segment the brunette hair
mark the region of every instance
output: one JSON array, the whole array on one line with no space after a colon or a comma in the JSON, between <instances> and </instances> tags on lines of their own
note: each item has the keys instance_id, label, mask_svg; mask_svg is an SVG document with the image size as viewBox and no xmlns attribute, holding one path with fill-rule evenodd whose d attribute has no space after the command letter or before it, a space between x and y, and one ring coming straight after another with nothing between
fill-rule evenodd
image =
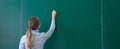
<instances>
[{"instance_id":1,"label":"brunette hair","mask_svg":"<svg viewBox=\"0 0 120 49\"><path fill-rule=\"evenodd\" d=\"M33 39L32 30L35 30L39 28L40 22L39 18L35 16L33 16L29 19L28 23L29 27L26 33L26 37L27 35L26 40L26 44L27 48L28 48L32 49L33 43Z\"/></svg>"}]
</instances>

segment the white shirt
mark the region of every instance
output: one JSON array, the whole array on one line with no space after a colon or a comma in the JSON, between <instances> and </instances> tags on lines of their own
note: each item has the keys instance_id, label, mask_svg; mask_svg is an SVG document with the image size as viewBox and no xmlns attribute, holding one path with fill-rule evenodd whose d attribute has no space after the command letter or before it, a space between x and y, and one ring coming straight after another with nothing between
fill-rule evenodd
<instances>
[{"instance_id":1,"label":"white shirt","mask_svg":"<svg viewBox=\"0 0 120 49\"><path fill-rule=\"evenodd\" d=\"M33 37L34 41L33 39L33 45L32 49L43 49L44 47L44 45L47 39L51 36L54 31L55 27L55 21L56 20L52 19L50 28L49 29L46 33L43 32L41 33L40 34L38 30L32 30L32 32L34 39ZM19 49L30 49L26 47L26 35L24 35L23 37L22 35L19 45Z\"/></svg>"}]
</instances>

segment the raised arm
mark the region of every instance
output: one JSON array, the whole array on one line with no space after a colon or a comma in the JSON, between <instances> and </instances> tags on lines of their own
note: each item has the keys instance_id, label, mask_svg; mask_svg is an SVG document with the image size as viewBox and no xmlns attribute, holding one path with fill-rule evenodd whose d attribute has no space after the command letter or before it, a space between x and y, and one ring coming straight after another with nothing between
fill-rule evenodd
<instances>
[{"instance_id":1,"label":"raised arm","mask_svg":"<svg viewBox=\"0 0 120 49\"><path fill-rule=\"evenodd\" d=\"M55 29L55 18L57 14L55 10L52 11L52 16L51 25L49 29L45 34L46 38L49 38L51 36Z\"/></svg>"}]
</instances>

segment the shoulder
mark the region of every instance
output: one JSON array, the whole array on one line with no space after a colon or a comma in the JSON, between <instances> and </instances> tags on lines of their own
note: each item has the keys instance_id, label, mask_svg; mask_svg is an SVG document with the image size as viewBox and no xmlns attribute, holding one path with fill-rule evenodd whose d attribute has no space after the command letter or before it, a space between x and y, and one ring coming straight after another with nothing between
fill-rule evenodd
<instances>
[{"instance_id":1,"label":"shoulder","mask_svg":"<svg viewBox=\"0 0 120 49\"><path fill-rule=\"evenodd\" d=\"M26 35L24 35L20 38L23 39L27 38L26 37Z\"/></svg>"},{"instance_id":2,"label":"shoulder","mask_svg":"<svg viewBox=\"0 0 120 49\"><path fill-rule=\"evenodd\" d=\"M45 35L45 32L38 32L40 33L36 35L43 36Z\"/></svg>"},{"instance_id":3,"label":"shoulder","mask_svg":"<svg viewBox=\"0 0 120 49\"><path fill-rule=\"evenodd\" d=\"M26 40L26 35L23 35L20 40L21 42L25 42Z\"/></svg>"},{"instance_id":4,"label":"shoulder","mask_svg":"<svg viewBox=\"0 0 120 49\"><path fill-rule=\"evenodd\" d=\"M41 35L44 35L45 33L46 32L41 32Z\"/></svg>"}]
</instances>

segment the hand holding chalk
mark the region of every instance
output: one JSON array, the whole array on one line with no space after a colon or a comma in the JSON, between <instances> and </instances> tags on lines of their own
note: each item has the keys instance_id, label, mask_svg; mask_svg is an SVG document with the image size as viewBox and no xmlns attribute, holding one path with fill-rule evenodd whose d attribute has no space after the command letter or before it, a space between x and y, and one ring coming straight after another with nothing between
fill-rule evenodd
<instances>
[{"instance_id":1,"label":"hand holding chalk","mask_svg":"<svg viewBox=\"0 0 120 49\"><path fill-rule=\"evenodd\" d=\"M57 14L55 10L53 10L52 13L52 18L54 18L54 20Z\"/></svg>"}]
</instances>

